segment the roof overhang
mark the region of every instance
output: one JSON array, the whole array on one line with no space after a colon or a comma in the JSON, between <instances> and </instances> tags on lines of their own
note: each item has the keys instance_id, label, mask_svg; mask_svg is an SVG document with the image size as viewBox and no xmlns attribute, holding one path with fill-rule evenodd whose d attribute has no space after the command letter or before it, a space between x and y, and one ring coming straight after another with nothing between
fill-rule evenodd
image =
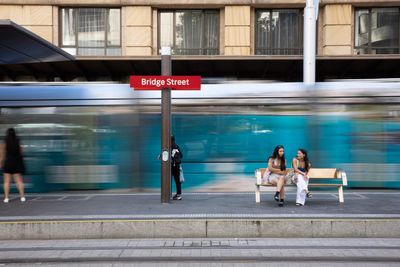
<instances>
[{"instance_id":1,"label":"roof overhang","mask_svg":"<svg viewBox=\"0 0 400 267\"><path fill-rule=\"evenodd\" d=\"M23 64L30 63L47 62L70 61L76 58L37 35L9 20L0 20L0 65L9 64Z\"/></svg>"},{"instance_id":2,"label":"roof overhang","mask_svg":"<svg viewBox=\"0 0 400 267\"><path fill-rule=\"evenodd\" d=\"M126 58L122 57L116 58L79 58L74 61L70 61L46 63L18 64L0 66L0 80L19 80L18 77L25 76L32 76L41 81L54 81L55 76L60 81L71 81L78 78L82 81L126 81L130 75L161 75L161 62L159 56L148 57ZM198 75L209 78L256 79L301 82L303 78L303 61L302 56L258 56L238 57L220 56L186 57L172 56L172 71L173 75ZM356 79L389 78L400 78L400 55L384 56L318 56L316 62L316 81L323 81L327 79Z\"/></svg>"}]
</instances>

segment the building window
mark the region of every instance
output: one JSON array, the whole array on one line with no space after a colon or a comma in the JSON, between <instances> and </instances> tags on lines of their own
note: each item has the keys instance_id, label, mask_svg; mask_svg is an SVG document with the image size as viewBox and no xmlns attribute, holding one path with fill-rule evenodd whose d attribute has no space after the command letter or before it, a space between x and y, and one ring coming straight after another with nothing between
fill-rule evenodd
<instances>
[{"instance_id":1,"label":"building window","mask_svg":"<svg viewBox=\"0 0 400 267\"><path fill-rule=\"evenodd\" d=\"M61 21L61 48L73 55L84 56L121 56L121 28L120 9L110 8L62 8L60 17Z\"/></svg>"},{"instance_id":2,"label":"building window","mask_svg":"<svg viewBox=\"0 0 400 267\"><path fill-rule=\"evenodd\" d=\"M172 53L178 55L215 55L219 54L219 14L218 10L178 10L176 11L161 11L159 14L159 47L166 46L170 46L172 49Z\"/></svg>"},{"instance_id":3,"label":"building window","mask_svg":"<svg viewBox=\"0 0 400 267\"><path fill-rule=\"evenodd\" d=\"M299 9L275 9L271 10L256 10L256 20L255 53L258 55L300 55L303 51L303 12Z\"/></svg>"},{"instance_id":4,"label":"building window","mask_svg":"<svg viewBox=\"0 0 400 267\"><path fill-rule=\"evenodd\" d=\"M400 15L400 8L365 8L356 10L355 19L355 54L398 54L400 51L399 27L400 21L399 19Z\"/></svg>"}]
</instances>

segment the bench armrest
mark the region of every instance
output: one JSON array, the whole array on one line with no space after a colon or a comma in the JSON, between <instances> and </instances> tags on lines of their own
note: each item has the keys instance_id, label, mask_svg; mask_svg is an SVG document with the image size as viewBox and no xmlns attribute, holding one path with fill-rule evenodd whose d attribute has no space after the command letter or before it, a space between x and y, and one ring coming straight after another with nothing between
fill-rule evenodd
<instances>
[{"instance_id":1,"label":"bench armrest","mask_svg":"<svg viewBox=\"0 0 400 267\"><path fill-rule=\"evenodd\" d=\"M339 178L343 179L342 180L342 182L343 186L347 186L348 185L347 176L346 172L344 170L338 169L339 174Z\"/></svg>"},{"instance_id":2,"label":"bench armrest","mask_svg":"<svg viewBox=\"0 0 400 267\"><path fill-rule=\"evenodd\" d=\"M256 169L255 171L256 185L261 185L262 181L262 174L261 169Z\"/></svg>"}]
</instances>

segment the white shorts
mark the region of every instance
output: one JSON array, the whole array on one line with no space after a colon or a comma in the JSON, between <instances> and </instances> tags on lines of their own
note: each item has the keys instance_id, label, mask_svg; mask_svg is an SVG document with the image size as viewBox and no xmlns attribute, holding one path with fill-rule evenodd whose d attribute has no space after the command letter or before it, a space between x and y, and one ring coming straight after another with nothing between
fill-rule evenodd
<instances>
[{"instance_id":1,"label":"white shorts","mask_svg":"<svg viewBox=\"0 0 400 267\"><path fill-rule=\"evenodd\" d=\"M269 174L268 178L268 182L272 184L273 182L274 184L274 181L277 183L280 177L284 177L285 176L280 174L274 173L270 173L272 174Z\"/></svg>"}]
</instances>

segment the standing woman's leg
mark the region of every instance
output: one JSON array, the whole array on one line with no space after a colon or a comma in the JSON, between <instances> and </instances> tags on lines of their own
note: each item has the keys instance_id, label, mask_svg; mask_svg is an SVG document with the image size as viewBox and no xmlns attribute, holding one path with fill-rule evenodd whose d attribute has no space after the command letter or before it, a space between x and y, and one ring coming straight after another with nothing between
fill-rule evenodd
<instances>
[{"instance_id":1,"label":"standing woman's leg","mask_svg":"<svg viewBox=\"0 0 400 267\"><path fill-rule=\"evenodd\" d=\"M5 201L7 200L8 202L9 194L10 186L11 174L7 173L4 173L3 177L4 181L3 181L4 197Z\"/></svg>"},{"instance_id":2,"label":"standing woman's leg","mask_svg":"<svg viewBox=\"0 0 400 267\"><path fill-rule=\"evenodd\" d=\"M180 195L182 194L181 189L180 174L180 169L178 168L176 168L176 177L175 179L177 187L177 194Z\"/></svg>"},{"instance_id":3,"label":"standing woman's leg","mask_svg":"<svg viewBox=\"0 0 400 267\"><path fill-rule=\"evenodd\" d=\"M174 169L173 167L172 172L176 186L176 195L180 195L181 193L181 186L179 176L179 169L175 168Z\"/></svg>"},{"instance_id":4,"label":"standing woman's leg","mask_svg":"<svg viewBox=\"0 0 400 267\"><path fill-rule=\"evenodd\" d=\"M15 182L20 195L20 197L21 199L25 197L24 194L24 186L23 182L22 175L18 173L13 175L14 179Z\"/></svg>"}]
</instances>

